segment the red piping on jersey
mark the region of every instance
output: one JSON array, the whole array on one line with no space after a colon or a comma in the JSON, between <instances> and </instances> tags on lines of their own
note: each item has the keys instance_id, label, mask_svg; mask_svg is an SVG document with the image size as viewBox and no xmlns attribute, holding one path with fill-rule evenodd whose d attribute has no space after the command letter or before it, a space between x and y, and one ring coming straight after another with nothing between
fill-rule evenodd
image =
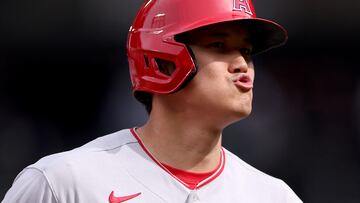
<instances>
[{"instance_id":1,"label":"red piping on jersey","mask_svg":"<svg viewBox=\"0 0 360 203\"><path fill-rule=\"evenodd\" d=\"M162 162L161 163L163 166L167 168L170 172L188 185L190 189L195 189L198 185L201 182L209 177L217 171L221 164L221 161L220 161L217 167L213 170L212 171L203 173L195 172L188 171L175 168L172 167Z\"/></svg>"},{"instance_id":2,"label":"red piping on jersey","mask_svg":"<svg viewBox=\"0 0 360 203\"><path fill-rule=\"evenodd\" d=\"M216 172L215 172L210 176L202 181L194 188L184 182L177 177L173 174L154 157L147 149L137 134L135 130L135 128L131 128L130 130L133 135L137 140L139 144L148 156L159 166L170 175L179 182L188 188L192 190L193 189L197 189L209 183L215 179L221 174L224 169L225 163L225 153L222 147L221 150L220 165L218 168Z\"/></svg>"}]
</instances>

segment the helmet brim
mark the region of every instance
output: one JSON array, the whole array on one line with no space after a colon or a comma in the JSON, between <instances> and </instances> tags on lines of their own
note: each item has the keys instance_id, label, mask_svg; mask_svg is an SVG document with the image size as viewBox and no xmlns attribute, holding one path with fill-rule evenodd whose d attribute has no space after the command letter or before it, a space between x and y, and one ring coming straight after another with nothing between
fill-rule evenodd
<instances>
[{"instance_id":1,"label":"helmet brim","mask_svg":"<svg viewBox=\"0 0 360 203\"><path fill-rule=\"evenodd\" d=\"M244 23L248 26L252 40L253 46L253 54L257 54L262 53L270 49L278 47L283 45L287 42L288 36L287 32L283 27L278 24L268 20L259 18L255 18L253 19L243 19Z\"/></svg>"},{"instance_id":2,"label":"helmet brim","mask_svg":"<svg viewBox=\"0 0 360 203\"><path fill-rule=\"evenodd\" d=\"M280 25L272 21L260 18L244 18L242 17L236 18L236 15L229 19L228 15L223 17L213 17L205 19L201 21L196 22L184 28L180 31L174 30L171 35L176 35L188 32L192 30L221 23L232 22L238 22L236 26L245 26L249 30L251 37L253 45L253 49L252 54L255 55L266 51L273 48L281 46L287 42L288 36L287 31Z\"/></svg>"}]
</instances>

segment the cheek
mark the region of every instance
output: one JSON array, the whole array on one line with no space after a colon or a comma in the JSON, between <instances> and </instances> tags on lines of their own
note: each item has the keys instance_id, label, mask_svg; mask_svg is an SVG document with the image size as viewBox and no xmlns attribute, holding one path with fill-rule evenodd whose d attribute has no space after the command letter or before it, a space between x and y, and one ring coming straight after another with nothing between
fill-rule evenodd
<instances>
[{"instance_id":1,"label":"cheek","mask_svg":"<svg viewBox=\"0 0 360 203\"><path fill-rule=\"evenodd\" d=\"M228 73L228 64L224 62L220 61L212 61L203 66L201 66L200 65L198 74L201 78L206 79L219 80L217 79L224 78Z\"/></svg>"},{"instance_id":2,"label":"cheek","mask_svg":"<svg viewBox=\"0 0 360 203\"><path fill-rule=\"evenodd\" d=\"M205 71L207 72L200 73L194 82L194 86L196 93L194 94L197 101L203 104L205 108L205 103L211 107L218 107L223 106L227 104L232 100L239 100L238 96L238 90L231 80L228 75L223 72L215 71Z\"/></svg>"},{"instance_id":3,"label":"cheek","mask_svg":"<svg viewBox=\"0 0 360 203\"><path fill-rule=\"evenodd\" d=\"M222 89L229 85L229 80L227 74L227 69L226 64L225 64L221 62L215 62L210 65L203 67L199 71L197 76L195 77L197 85L201 87L203 89L214 92L219 92L216 90Z\"/></svg>"},{"instance_id":4,"label":"cheek","mask_svg":"<svg viewBox=\"0 0 360 203\"><path fill-rule=\"evenodd\" d=\"M205 102L207 103L218 98L220 93L224 93L224 88L225 78L221 72L219 71L220 67L208 66L204 66L206 67L201 67L195 77L191 81L184 89L184 93L192 96L188 97L188 101L192 103Z\"/></svg>"}]
</instances>

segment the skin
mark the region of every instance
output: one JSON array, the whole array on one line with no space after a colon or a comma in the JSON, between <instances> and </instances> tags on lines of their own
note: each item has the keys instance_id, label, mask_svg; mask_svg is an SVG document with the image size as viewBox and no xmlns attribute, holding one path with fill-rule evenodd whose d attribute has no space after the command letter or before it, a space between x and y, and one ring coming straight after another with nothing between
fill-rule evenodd
<instances>
[{"instance_id":1,"label":"skin","mask_svg":"<svg viewBox=\"0 0 360 203\"><path fill-rule=\"evenodd\" d=\"M151 154L161 162L176 168L193 172L207 172L213 170L218 166L220 158L222 131L227 126L248 116L252 108L252 88L243 88L233 82L242 76L248 77L252 82L254 78L254 66L251 59L251 51L252 47L249 35L246 28L239 26L233 26L229 23L223 23L192 31L188 33L189 38L188 42L195 55L199 69L197 74L187 86L174 94L153 96L153 109L146 124L136 130L138 135Z\"/></svg>"}]
</instances>

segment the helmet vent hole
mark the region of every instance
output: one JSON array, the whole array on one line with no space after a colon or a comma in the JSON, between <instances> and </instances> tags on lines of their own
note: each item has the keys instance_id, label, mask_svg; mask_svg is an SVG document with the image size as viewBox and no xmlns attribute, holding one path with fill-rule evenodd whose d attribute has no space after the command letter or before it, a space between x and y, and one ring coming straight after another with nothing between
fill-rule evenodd
<instances>
[{"instance_id":1,"label":"helmet vent hole","mask_svg":"<svg viewBox=\"0 0 360 203\"><path fill-rule=\"evenodd\" d=\"M146 68L149 68L149 60L147 55L144 55L144 59Z\"/></svg>"},{"instance_id":2,"label":"helmet vent hole","mask_svg":"<svg viewBox=\"0 0 360 203\"><path fill-rule=\"evenodd\" d=\"M174 63L174 62L162 59L156 58L155 59L156 63L160 72L168 76L171 76L174 72L176 68L175 64Z\"/></svg>"}]
</instances>

